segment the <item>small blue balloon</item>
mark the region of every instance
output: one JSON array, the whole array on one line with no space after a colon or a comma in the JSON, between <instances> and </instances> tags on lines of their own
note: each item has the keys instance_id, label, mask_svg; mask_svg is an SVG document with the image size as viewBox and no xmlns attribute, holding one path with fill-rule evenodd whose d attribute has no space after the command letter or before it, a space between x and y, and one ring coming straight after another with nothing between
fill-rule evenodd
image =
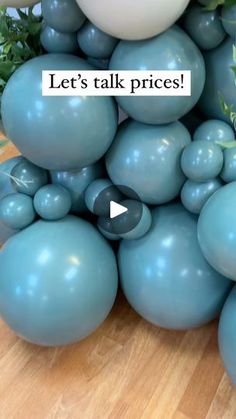
<instances>
[{"instance_id":1,"label":"small blue balloon","mask_svg":"<svg viewBox=\"0 0 236 419\"><path fill-rule=\"evenodd\" d=\"M223 143L230 142L235 140L235 134L231 126L225 122L221 120L216 120L212 119L214 120L208 120L204 122L200 125L199 126L194 133L193 139L194 141L203 140L210 141L216 143Z\"/></svg>"},{"instance_id":2,"label":"small blue balloon","mask_svg":"<svg viewBox=\"0 0 236 419\"><path fill-rule=\"evenodd\" d=\"M112 53L118 42L118 39L115 38L102 31L91 22L87 21L83 26L78 33L78 43L81 50L87 55L94 58L101 59L105 59L110 57Z\"/></svg>"},{"instance_id":3,"label":"small blue balloon","mask_svg":"<svg viewBox=\"0 0 236 419\"><path fill-rule=\"evenodd\" d=\"M49 26L60 32L67 32L65 33L75 32L79 30L85 21L85 17L75 0L42 0L42 12L44 19Z\"/></svg>"},{"instance_id":4,"label":"small blue balloon","mask_svg":"<svg viewBox=\"0 0 236 419\"><path fill-rule=\"evenodd\" d=\"M15 191L15 189L12 184L11 178L11 174L12 170L19 162L23 160L23 156L16 156L18 157L11 158L1 163L0 164L0 199L6 195L10 193L16 192Z\"/></svg>"},{"instance_id":5,"label":"small blue balloon","mask_svg":"<svg viewBox=\"0 0 236 419\"><path fill-rule=\"evenodd\" d=\"M43 47L47 52L52 53L68 53L68 54L76 52L78 50L77 37L76 33L65 33L57 31L49 26L45 26L42 31L40 37L41 43Z\"/></svg>"},{"instance_id":6,"label":"small blue balloon","mask_svg":"<svg viewBox=\"0 0 236 419\"><path fill-rule=\"evenodd\" d=\"M69 191L60 185L46 185L38 190L34 198L34 207L39 216L47 220L58 220L65 217L69 212L71 208L72 202L71 196Z\"/></svg>"},{"instance_id":7,"label":"small blue balloon","mask_svg":"<svg viewBox=\"0 0 236 419\"><path fill-rule=\"evenodd\" d=\"M4 224L7 227L14 230L22 229L28 226L33 222L36 217L36 215L33 204L33 200L30 196L19 193L13 193L6 196L0 200L0 222Z\"/></svg>"},{"instance_id":8,"label":"small blue balloon","mask_svg":"<svg viewBox=\"0 0 236 419\"><path fill-rule=\"evenodd\" d=\"M236 149L234 146L233 148L227 149L224 150L224 163L222 171L220 175L224 182L229 183L235 181L236 181Z\"/></svg>"},{"instance_id":9,"label":"small blue balloon","mask_svg":"<svg viewBox=\"0 0 236 419\"><path fill-rule=\"evenodd\" d=\"M151 212L147 205L143 204L142 205L142 213L141 218L137 225L132 230L120 235L120 237L126 240L135 240L140 238L144 236L150 230L152 222L152 217ZM128 202L128 200L124 201L122 201L122 205L126 207L126 202Z\"/></svg>"},{"instance_id":10,"label":"small blue balloon","mask_svg":"<svg viewBox=\"0 0 236 419\"><path fill-rule=\"evenodd\" d=\"M194 214L199 214L204 206L208 200L217 190L223 186L223 182L218 178L211 180L207 182L196 182L189 180L186 181L182 189L181 194L181 199L182 203L187 210Z\"/></svg>"},{"instance_id":11,"label":"small blue balloon","mask_svg":"<svg viewBox=\"0 0 236 419\"><path fill-rule=\"evenodd\" d=\"M224 29L228 35L232 37L235 41L236 35L236 5L231 5L233 6L222 7L221 18L222 18L222 22Z\"/></svg>"},{"instance_id":12,"label":"small blue balloon","mask_svg":"<svg viewBox=\"0 0 236 419\"><path fill-rule=\"evenodd\" d=\"M220 147L214 143L208 142L204 140L201 140L190 143L184 150L181 159L181 167L186 177L193 181L198 182L206 182L218 176L222 170L223 164L223 153Z\"/></svg>"},{"instance_id":13,"label":"small blue balloon","mask_svg":"<svg viewBox=\"0 0 236 419\"><path fill-rule=\"evenodd\" d=\"M38 189L47 184L48 180L48 172L25 159L24 159L14 166L11 172L11 178L12 184L16 191L30 196L34 196Z\"/></svg>"},{"instance_id":14,"label":"small blue balloon","mask_svg":"<svg viewBox=\"0 0 236 419\"><path fill-rule=\"evenodd\" d=\"M110 210L110 201L120 202L122 198L122 194L121 193L116 186L112 184L112 182L108 179L97 179L91 183L87 189L85 193L85 202L89 211L99 216L109 216Z\"/></svg>"}]
</instances>

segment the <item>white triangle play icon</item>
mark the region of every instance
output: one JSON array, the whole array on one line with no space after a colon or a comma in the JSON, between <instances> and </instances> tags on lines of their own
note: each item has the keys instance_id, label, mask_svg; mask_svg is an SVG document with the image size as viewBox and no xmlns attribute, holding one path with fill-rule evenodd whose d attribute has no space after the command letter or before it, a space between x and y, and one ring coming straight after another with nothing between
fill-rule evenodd
<instances>
[{"instance_id":1,"label":"white triangle play icon","mask_svg":"<svg viewBox=\"0 0 236 419\"><path fill-rule=\"evenodd\" d=\"M128 211L128 208L125 207L113 201L110 201L110 218L112 219Z\"/></svg>"}]
</instances>

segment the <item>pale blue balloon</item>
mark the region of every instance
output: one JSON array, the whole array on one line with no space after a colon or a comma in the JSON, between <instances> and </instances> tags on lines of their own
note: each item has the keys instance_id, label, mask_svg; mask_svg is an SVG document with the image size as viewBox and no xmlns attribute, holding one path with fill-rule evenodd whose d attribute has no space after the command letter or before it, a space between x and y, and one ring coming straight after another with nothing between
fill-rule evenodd
<instances>
[{"instance_id":1,"label":"pale blue balloon","mask_svg":"<svg viewBox=\"0 0 236 419\"><path fill-rule=\"evenodd\" d=\"M208 120L204 122L200 125L198 127L195 131L193 136L193 140L195 141L202 140L210 141L216 143L223 143L235 141L235 133L231 126L222 120L212 119L213 120Z\"/></svg>"},{"instance_id":2,"label":"pale blue balloon","mask_svg":"<svg viewBox=\"0 0 236 419\"><path fill-rule=\"evenodd\" d=\"M19 230L24 228L28 226L35 220L36 216L35 209L34 211L33 201L31 197L27 195L19 193L13 193L7 195L0 200L0 222L8 228L15 230Z\"/></svg>"},{"instance_id":3,"label":"pale blue balloon","mask_svg":"<svg viewBox=\"0 0 236 419\"><path fill-rule=\"evenodd\" d=\"M54 185L52 184L44 186L38 190L34 197L34 207L38 215L44 219L49 220L58 220L65 217L69 212L71 208L72 204L72 199L70 193L67 189L60 185Z\"/></svg>"},{"instance_id":4,"label":"pale blue balloon","mask_svg":"<svg viewBox=\"0 0 236 419\"><path fill-rule=\"evenodd\" d=\"M194 214L199 214L204 206L208 200L217 190L223 186L223 183L218 177L207 182L196 182L189 180L186 181L181 191L181 199L182 203L187 210Z\"/></svg>"},{"instance_id":5,"label":"pale blue balloon","mask_svg":"<svg viewBox=\"0 0 236 419\"><path fill-rule=\"evenodd\" d=\"M229 183L235 181L236 181L236 149L234 146L233 148L225 149L224 152L224 163L222 171L220 175L224 182Z\"/></svg>"}]
</instances>

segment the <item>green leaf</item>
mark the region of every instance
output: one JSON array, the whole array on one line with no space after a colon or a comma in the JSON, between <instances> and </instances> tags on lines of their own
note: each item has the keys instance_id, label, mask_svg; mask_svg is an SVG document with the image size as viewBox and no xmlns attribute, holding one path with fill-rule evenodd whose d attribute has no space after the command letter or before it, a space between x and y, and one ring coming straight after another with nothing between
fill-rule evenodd
<instances>
[{"instance_id":1,"label":"green leaf","mask_svg":"<svg viewBox=\"0 0 236 419\"><path fill-rule=\"evenodd\" d=\"M218 7L220 6L229 7L236 5L236 0L211 0L208 5L204 7L205 12L206 11L210 11L214 10Z\"/></svg>"},{"instance_id":2,"label":"green leaf","mask_svg":"<svg viewBox=\"0 0 236 419\"><path fill-rule=\"evenodd\" d=\"M235 148L236 146L236 141L232 141L228 142L216 142L216 144L217 144L222 147L222 148L227 149Z\"/></svg>"}]
</instances>

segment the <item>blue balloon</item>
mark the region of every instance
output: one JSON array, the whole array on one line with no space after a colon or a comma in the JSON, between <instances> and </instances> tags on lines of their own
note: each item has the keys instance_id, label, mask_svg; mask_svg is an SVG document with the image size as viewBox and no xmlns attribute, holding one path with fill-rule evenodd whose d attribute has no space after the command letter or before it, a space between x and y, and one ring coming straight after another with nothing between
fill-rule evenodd
<instances>
[{"instance_id":1,"label":"blue balloon","mask_svg":"<svg viewBox=\"0 0 236 419\"><path fill-rule=\"evenodd\" d=\"M148 97L131 96L125 97L117 97L118 104L134 119L144 123L153 124L166 124L177 120L189 112L196 104L202 92L205 81L205 67L203 58L199 50L186 33L175 25L163 33L153 38L142 41L121 41L115 49L111 58L110 65L110 70L150 70L150 75L153 70L191 70L192 90L191 96L187 97L180 96L174 97L162 97L158 96Z\"/></svg>"},{"instance_id":2,"label":"blue balloon","mask_svg":"<svg viewBox=\"0 0 236 419\"><path fill-rule=\"evenodd\" d=\"M186 181L181 191L181 199L182 203L186 209L192 213L196 214L200 214L201 210L208 200L217 190L223 186L223 183L218 177L207 182L196 182L189 180Z\"/></svg>"},{"instance_id":3,"label":"blue balloon","mask_svg":"<svg viewBox=\"0 0 236 419\"><path fill-rule=\"evenodd\" d=\"M188 213L179 203L154 209L152 213L153 221L150 231L141 239L131 241L123 240L119 248L118 259L122 288L131 306L143 317L155 325L170 329L187 329L203 325L215 318L219 313L231 287L231 282L214 271L204 258L201 252L197 239L197 222L196 217Z\"/></svg>"},{"instance_id":4,"label":"blue balloon","mask_svg":"<svg viewBox=\"0 0 236 419\"><path fill-rule=\"evenodd\" d=\"M39 216L47 220L58 220L65 217L69 212L71 208L72 203L72 199L69 191L60 185L46 185L38 190L34 197L34 207Z\"/></svg>"},{"instance_id":5,"label":"blue balloon","mask_svg":"<svg viewBox=\"0 0 236 419\"><path fill-rule=\"evenodd\" d=\"M103 216L107 217L110 213L110 201L120 202L122 199L122 195L118 188L114 185L112 183L109 179L96 179L90 184L85 193L85 202L87 207L89 211L99 216Z\"/></svg>"},{"instance_id":6,"label":"blue balloon","mask_svg":"<svg viewBox=\"0 0 236 419\"><path fill-rule=\"evenodd\" d=\"M89 185L96 179L101 177L105 174L105 170L104 165L100 162L96 163L96 164L86 167L81 170L67 171L52 171L50 172L52 183L59 184L63 186L70 192L72 199L72 207L71 209L73 213L77 213L86 212L87 208L85 202L85 192Z\"/></svg>"},{"instance_id":7,"label":"blue balloon","mask_svg":"<svg viewBox=\"0 0 236 419\"><path fill-rule=\"evenodd\" d=\"M28 61L15 72L9 81L4 91L2 99L2 117L7 135L21 151L23 155L37 165L50 170L71 170L85 167L92 164L101 158L109 148L116 133L118 120L117 107L112 97L90 97L86 96L80 97L43 97L41 89L42 77L42 70L90 70L94 69L87 62L75 56L67 54L47 54Z\"/></svg>"},{"instance_id":8,"label":"blue balloon","mask_svg":"<svg viewBox=\"0 0 236 419\"><path fill-rule=\"evenodd\" d=\"M85 21L85 17L75 0L42 0L42 12L44 19L49 26L60 32L67 32L65 33L75 32L79 30Z\"/></svg>"},{"instance_id":9,"label":"blue balloon","mask_svg":"<svg viewBox=\"0 0 236 419\"><path fill-rule=\"evenodd\" d=\"M210 141L216 143L221 143L230 142L235 140L235 134L231 126L225 122L221 120L216 120L212 119L214 120L208 120L204 122L196 129L194 133L193 138L194 141L203 140Z\"/></svg>"},{"instance_id":10,"label":"blue balloon","mask_svg":"<svg viewBox=\"0 0 236 419\"><path fill-rule=\"evenodd\" d=\"M23 160L23 156L17 156L4 161L5 162L0 163L0 199L10 193L14 193L15 189L12 184L11 178L11 174L12 170L17 164Z\"/></svg>"},{"instance_id":11,"label":"blue balloon","mask_svg":"<svg viewBox=\"0 0 236 419\"><path fill-rule=\"evenodd\" d=\"M222 22L224 29L227 33L229 35L235 40L236 36L236 5L231 5L233 6L222 7L221 18L222 18Z\"/></svg>"},{"instance_id":12,"label":"blue balloon","mask_svg":"<svg viewBox=\"0 0 236 419\"><path fill-rule=\"evenodd\" d=\"M165 126L152 126L129 120L123 123L120 127L114 142L106 156L106 164L108 173L112 181L116 185L122 185L133 189L144 203L153 204L159 204L168 202L177 197L184 182L185 177L180 167L180 161L182 150L192 141L187 130L179 121Z\"/></svg>"},{"instance_id":13,"label":"blue balloon","mask_svg":"<svg viewBox=\"0 0 236 419\"><path fill-rule=\"evenodd\" d=\"M16 164L13 168L11 172L11 179L13 187L17 192L25 194L30 196L34 196L37 190L48 183L48 172L25 159Z\"/></svg>"},{"instance_id":14,"label":"blue balloon","mask_svg":"<svg viewBox=\"0 0 236 419\"><path fill-rule=\"evenodd\" d=\"M224 150L224 163L222 171L220 175L224 182L229 183L235 181L236 181L236 149L234 146L233 148L227 149Z\"/></svg>"},{"instance_id":15,"label":"blue balloon","mask_svg":"<svg viewBox=\"0 0 236 419\"><path fill-rule=\"evenodd\" d=\"M77 34L75 33L65 33L57 31L49 26L45 26L42 31L40 37L41 43L43 47L47 52L52 53L73 53L77 51L78 49L77 38Z\"/></svg>"},{"instance_id":16,"label":"blue balloon","mask_svg":"<svg viewBox=\"0 0 236 419\"><path fill-rule=\"evenodd\" d=\"M211 265L221 274L236 281L236 260L235 256L236 236L236 182L232 182L218 190L207 202L200 215L198 225L198 239L204 256Z\"/></svg>"},{"instance_id":17,"label":"blue balloon","mask_svg":"<svg viewBox=\"0 0 236 419\"><path fill-rule=\"evenodd\" d=\"M33 222L36 217L36 215L33 204L33 201L31 197L27 195L19 193L13 193L6 196L0 200L0 222L6 226L6 227L11 229L16 230L22 229L28 226Z\"/></svg>"},{"instance_id":18,"label":"blue balloon","mask_svg":"<svg viewBox=\"0 0 236 419\"><path fill-rule=\"evenodd\" d=\"M105 320L111 309L117 293L118 278L116 260L114 253L107 242L93 226L84 220L72 216L68 216L62 220L50 222L41 220L14 236L5 245L0 254L0 313L3 319L20 337L36 344L48 346L64 345L81 340L90 334Z\"/></svg>"},{"instance_id":19,"label":"blue balloon","mask_svg":"<svg viewBox=\"0 0 236 419\"><path fill-rule=\"evenodd\" d=\"M223 360L224 365L229 376L232 382L236 387L236 365L235 361L236 345L236 332L235 334L236 326L236 286L234 286L223 308L220 319L219 326L219 332L218 336L220 353Z\"/></svg>"},{"instance_id":20,"label":"blue balloon","mask_svg":"<svg viewBox=\"0 0 236 419\"><path fill-rule=\"evenodd\" d=\"M192 39L201 49L206 50L212 49L220 45L226 36L226 34L223 28L220 18L220 14L217 9L210 11L205 11L199 4L195 4L187 10L183 20L183 26L186 31Z\"/></svg>"},{"instance_id":21,"label":"blue balloon","mask_svg":"<svg viewBox=\"0 0 236 419\"><path fill-rule=\"evenodd\" d=\"M101 59L105 59L110 57L119 40L111 36L101 30L92 23L87 21L83 26L78 33L78 43L80 48L84 53L84 54L94 58Z\"/></svg>"},{"instance_id":22,"label":"blue balloon","mask_svg":"<svg viewBox=\"0 0 236 419\"><path fill-rule=\"evenodd\" d=\"M134 240L139 239L145 235L150 230L152 223L152 215L150 210L147 205L143 204L142 205L142 213L140 221L138 223L132 230L122 234L120 234L120 237L126 240ZM126 207L129 200L124 200L126 201L122 201L122 205Z\"/></svg>"},{"instance_id":23,"label":"blue balloon","mask_svg":"<svg viewBox=\"0 0 236 419\"><path fill-rule=\"evenodd\" d=\"M230 122L229 118L222 110L220 98L222 97L225 102L228 106L232 106L236 110L235 77L231 67L235 65L233 58L233 48L234 40L228 37L220 46L204 54L206 69L206 81L203 93L198 104L199 108L208 119L219 119L227 121L225 122Z\"/></svg>"}]
</instances>

